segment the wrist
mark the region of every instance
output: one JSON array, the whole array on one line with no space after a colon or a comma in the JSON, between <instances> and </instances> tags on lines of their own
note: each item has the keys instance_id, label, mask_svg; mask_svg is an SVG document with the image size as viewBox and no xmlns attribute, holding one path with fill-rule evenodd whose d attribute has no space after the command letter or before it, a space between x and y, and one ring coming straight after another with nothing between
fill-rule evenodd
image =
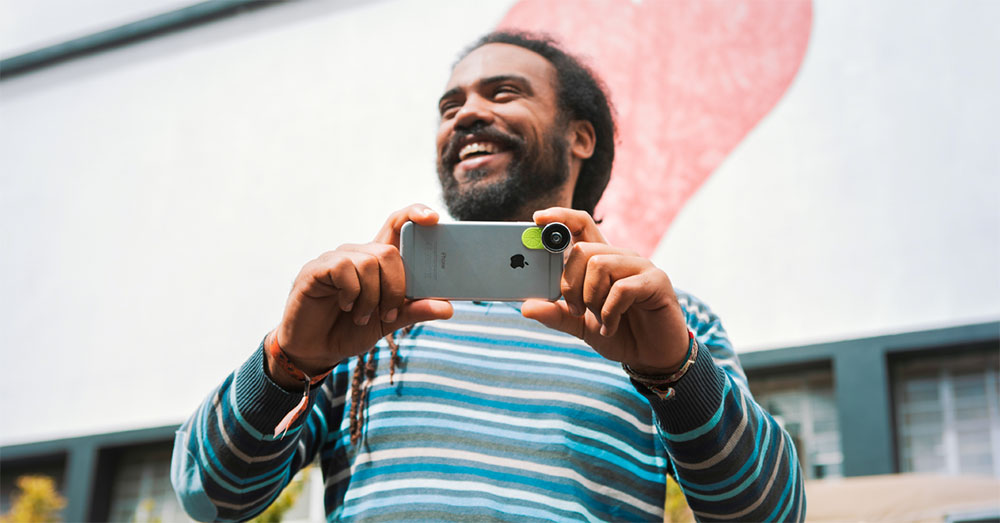
<instances>
[{"instance_id":1,"label":"wrist","mask_svg":"<svg viewBox=\"0 0 1000 523\"><path fill-rule=\"evenodd\" d=\"M622 367L634 384L638 387L654 394L664 400L672 399L675 395L674 387L683 377L696 360L698 353L698 346L692 332L688 330L688 348L680 366L677 370L653 374L638 370L623 362Z\"/></svg>"},{"instance_id":2,"label":"wrist","mask_svg":"<svg viewBox=\"0 0 1000 523\"><path fill-rule=\"evenodd\" d=\"M272 331L265 341L265 370L268 375L275 383L289 391L300 391L304 389L307 382L315 385L321 382L332 371L333 366L317 370L302 364L297 360L293 360L281 347L277 339L277 331Z\"/></svg>"},{"instance_id":3,"label":"wrist","mask_svg":"<svg viewBox=\"0 0 1000 523\"><path fill-rule=\"evenodd\" d=\"M671 346L668 351L664 351L666 355L661 362L632 362L628 363L628 367L639 374L650 375L670 375L680 370L690 356L691 348L690 343L693 335L686 327L683 332L683 337Z\"/></svg>"},{"instance_id":4,"label":"wrist","mask_svg":"<svg viewBox=\"0 0 1000 523\"><path fill-rule=\"evenodd\" d=\"M289 374L275 360L265 349L265 363L264 367L267 375L275 384L288 391L293 392L298 392L304 390L304 382L296 379Z\"/></svg>"}]
</instances>

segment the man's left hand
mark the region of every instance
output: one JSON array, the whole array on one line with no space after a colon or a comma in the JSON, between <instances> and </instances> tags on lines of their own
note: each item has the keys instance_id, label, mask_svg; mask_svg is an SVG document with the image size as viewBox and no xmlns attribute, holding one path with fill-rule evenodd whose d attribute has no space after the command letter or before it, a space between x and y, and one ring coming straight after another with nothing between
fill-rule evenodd
<instances>
[{"instance_id":1,"label":"man's left hand","mask_svg":"<svg viewBox=\"0 0 1000 523\"><path fill-rule=\"evenodd\" d=\"M561 222L571 230L574 242L566 257L561 286L564 301L529 300L523 303L522 314L551 328L577 336L607 359L626 363L636 371L646 374L668 374L681 367L689 342L685 319L668 276L649 260L632 251L612 246L607 243L588 212L563 208L551 208L535 212L533 216L536 225L543 226L553 222Z\"/></svg>"}]
</instances>

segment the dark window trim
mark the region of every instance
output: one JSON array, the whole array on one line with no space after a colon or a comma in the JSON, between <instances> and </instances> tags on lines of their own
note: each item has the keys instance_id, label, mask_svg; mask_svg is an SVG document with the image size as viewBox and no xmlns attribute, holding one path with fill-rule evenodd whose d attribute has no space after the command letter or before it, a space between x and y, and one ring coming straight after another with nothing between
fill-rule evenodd
<instances>
[{"instance_id":1,"label":"dark window trim","mask_svg":"<svg viewBox=\"0 0 1000 523\"><path fill-rule=\"evenodd\" d=\"M282 3L258 0L210 0L127 24L0 60L0 81L19 75L74 59L130 44L256 9Z\"/></svg>"}]
</instances>

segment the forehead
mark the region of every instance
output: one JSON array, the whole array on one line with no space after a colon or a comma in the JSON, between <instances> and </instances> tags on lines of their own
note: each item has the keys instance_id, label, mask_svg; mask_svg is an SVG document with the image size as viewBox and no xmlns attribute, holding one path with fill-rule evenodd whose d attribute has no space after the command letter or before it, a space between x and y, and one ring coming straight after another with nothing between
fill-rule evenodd
<instances>
[{"instance_id":1,"label":"forehead","mask_svg":"<svg viewBox=\"0 0 1000 523\"><path fill-rule=\"evenodd\" d=\"M554 88L555 70L548 60L536 53L516 45L500 43L490 43L482 46L472 51L455 66L445 90L469 87L484 79L510 75L525 77L537 89Z\"/></svg>"}]
</instances>

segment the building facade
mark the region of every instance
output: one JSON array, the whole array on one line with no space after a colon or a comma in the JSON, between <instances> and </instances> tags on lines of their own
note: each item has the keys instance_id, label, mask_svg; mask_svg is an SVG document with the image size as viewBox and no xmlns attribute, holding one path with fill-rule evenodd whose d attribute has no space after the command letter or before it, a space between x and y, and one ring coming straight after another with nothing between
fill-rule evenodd
<instances>
[{"instance_id":1,"label":"building facade","mask_svg":"<svg viewBox=\"0 0 1000 523\"><path fill-rule=\"evenodd\" d=\"M795 441L806 480L889 474L922 473L1000 478L1000 321L972 325L740 354L757 401L783 422ZM20 475L41 474L54 478L69 502L63 514L66 521L176 521L185 519L169 483L170 457L177 425L1 447L0 512L8 512L15 479ZM321 481L317 467L310 470L310 485L289 520L309 521L322 517Z\"/></svg>"}]
</instances>

